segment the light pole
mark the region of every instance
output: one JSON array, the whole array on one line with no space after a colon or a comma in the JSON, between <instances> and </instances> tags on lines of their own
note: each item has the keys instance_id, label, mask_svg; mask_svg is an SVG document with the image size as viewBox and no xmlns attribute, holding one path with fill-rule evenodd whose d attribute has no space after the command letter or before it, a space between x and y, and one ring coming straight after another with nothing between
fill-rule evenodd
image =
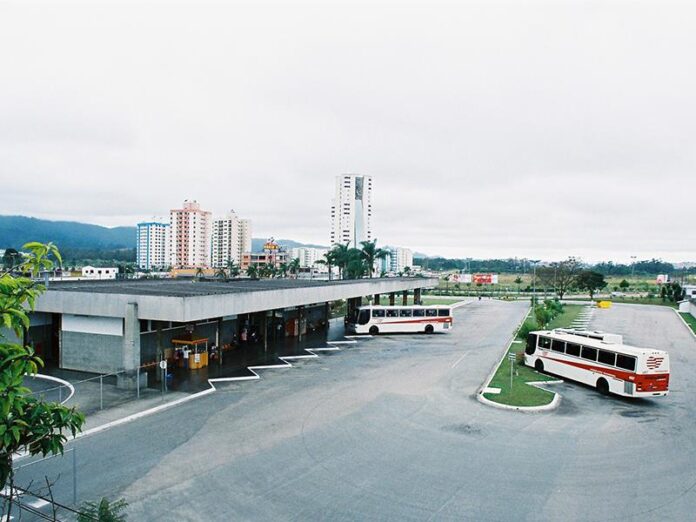
<instances>
[{"instance_id":1,"label":"light pole","mask_svg":"<svg viewBox=\"0 0 696 522\"><path fill-rule=\"evenodd\" d=\"M631 278L634 279L635 267L635 261L637 258L638 257L634 255L630 256L630 257L632 261L631 266L632 267Z\"/></svg>"}]
</instances>

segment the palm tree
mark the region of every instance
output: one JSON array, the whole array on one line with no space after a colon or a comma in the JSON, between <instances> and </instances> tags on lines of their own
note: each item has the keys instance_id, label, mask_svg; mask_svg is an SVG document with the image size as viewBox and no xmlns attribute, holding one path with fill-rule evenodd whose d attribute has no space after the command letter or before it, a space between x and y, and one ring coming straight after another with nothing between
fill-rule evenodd
<instances>
[{"instance_id":1,"label":"palm tree","mask_svg":"<svg viewBox=\"0 0 696 522\"><path fill-rule=\"evenodd\" d=\"M289 269L289 265L286 263L281 263L278 267L278 273L279 271L281 277L283 278L287 277L287 274Z\"/></svg>"},{"instance_id":2,"label":"palm tree","mask_svg":"<svg viewBox=\"0 0 696 522\"><path fill-rule=\"evenodd\" d=\"M239 265L233 260L228 260L226 266L228 272L230 276L234 278L239 276L241 269Z\"/></svg>"},{"instance_id":3,"label":"palm tree","mask_svg":"<svg viewBox=\"0 0 696 522\"><path fill-rule=\"evenodd\" d=\"M223 268L218 268L215 272L215 277L221 279L223 279L227 280L228 278L226 270Z\"/></svg>"},{"instance_id":4,"label":"palm tree","mask_svg":"<svg viewBox=\"0 0 696 522\"><path fill-rule=\"evenodd\" d=\"M402 270L404 270L404 274L407 276L410 275L411 271L411 267L407 266Z\"/></svg>"},{"instance_id":5,"label":"palm tree","mask_svg":"<svg viewBox=\"0 0 696 522\"><path fill-rule=\"evenodd\" d=\"M354 248L349 248L346 254L345 266L343 272L345 278L350 279L356 279L361 278L365 275L366 269L361 250Z\"/></svg>"},{"instance_id":6,"label":"palm tree","mask_svg":"<svg viewBox=\"0 0 696 522\"><path fill-rule=\"evenodd\" d=\"M122 522L126 520L125 510L128 505L124 498L111 502L104 496L99 503L93 502L86 502L80 507L80 511L77 518L77 522L90 522L94 521L103 522Z\"/></svg>"},{"instance_id":7,"label":"palm tree","mask_svg":"<svg viewBox=\"0 0 696 522\"><path fill-rule=\"evenodd\" d=\"M290 273L294 275L296 279L300 268L300 259L298 258L293 258L288 265L288 269Z\"/></svg>"},{"instance_id":8,"label":"palm tree","mask_svg":"<svg viewBox=\"0 0 696 522\"><path fill-rule=\"evenodd\" d=\"M343 273L348 264L349 260L349 243L344 244L335 244L330 252L334 266L338 267L339 275L339 279L343 279Z\"/></svg>"},{"instance_id":9,"label":"palm tree","mask_svg":"<svg viewBox=\"0 0 696 522\"><path fill-rule=\"evenodd\" d=\"M333 251L330 251L323 255L323 259L318 260L314 263L317 264L326 265L328 269L328 279L332 281L332 267L334 264L334 258Z\"/></svg>"},{"instance_id":10,"label":"palm tree","mask_svg":"<svg viewBox=\"0 0 696 522\"><path fill-rule=\"evenodd\" d=\"M371 279L372 277L376 260L383 259L389 255L389 251L376 247L377 239L372 240L374 241L362 241L361 244L362 248L361 253L361 257L365 264L366 271Z\"/></svg>"},{"instance_id":11,"label":"palm tree","mask_svg":"<svg viewBox=\"0 0 696 522\"><path fill-rule=\"evenodd\" d=\"M259 273L258 268L254 265L250 265L246 270L247 276L252 279L258 279L259 275Z\"/></svg>"}]
</instances>

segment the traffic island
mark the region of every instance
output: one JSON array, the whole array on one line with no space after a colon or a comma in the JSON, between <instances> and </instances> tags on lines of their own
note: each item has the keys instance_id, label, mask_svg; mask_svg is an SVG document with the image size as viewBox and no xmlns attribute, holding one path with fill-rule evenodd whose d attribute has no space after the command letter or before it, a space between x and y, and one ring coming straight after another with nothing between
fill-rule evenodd
<instances>
[{"instance_id":1,"label":"traffic island","mask_svg":"<svg viewBox=\"0 0 696 522\"><path fill-rule=\"evenodd\" d=\"M540 373L535 370L524 365L524 338L528 331L536 329L537 325L535 320L529 313L505 351L502 358L495 371L478 393L478 397L481 402L494 406L522 411L542 411L552 409L558 405L560 398L556 393L543 389L544 384L549 384L561 382L558 378ZM548 329L570 327L587 307L575 305L564 305L562 310L548 325Z\"/></svg>"}]
</instances>

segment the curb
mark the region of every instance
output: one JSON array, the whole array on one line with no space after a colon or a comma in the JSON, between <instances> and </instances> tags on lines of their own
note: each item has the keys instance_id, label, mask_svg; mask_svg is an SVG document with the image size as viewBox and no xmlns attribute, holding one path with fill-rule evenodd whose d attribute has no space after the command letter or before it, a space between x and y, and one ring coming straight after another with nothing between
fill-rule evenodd
<instances>
[{"instance_id":1,"label":"curb","mask_svg":"<svg viewBox=\"0 0 696 522\"><path fill-rule=\"evenodd\" d=\"M672 308L672 309L676 314L687 329L694 339L696 339L696 334L689 325L684 319L681 314L677 309Z\"/></svg>"},{"instance_id":2,"label":"curb","mask_svg":"<svg viewBox=\"0 0 696 522\"><path fill-rule=\"evenodd\" d=\"M483 391L489 386L490 382L505 358L515 340L517 333L531 313L532 307L530 306L527 313L516 328L499 361L488 375L483 383L476 392L476 399L482 404L500 409L531 413L547 412L556 409L560 404L561 397L558 393L545 390L554 394L552 401L548 404L540 406L514 406L498 403L484 397ZM527 385L537 386L539 382L531 382ZM553 381L541 381L545 384Z\"/></svg>"}]
</instances>

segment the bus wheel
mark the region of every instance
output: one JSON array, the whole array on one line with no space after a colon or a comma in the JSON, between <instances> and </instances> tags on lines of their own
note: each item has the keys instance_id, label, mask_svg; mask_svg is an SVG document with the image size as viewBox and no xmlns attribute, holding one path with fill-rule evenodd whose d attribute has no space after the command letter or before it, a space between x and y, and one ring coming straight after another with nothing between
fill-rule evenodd
<instances>
[{"instance_id":1,"label":"bus wheel","mask_svg":"<svg viewBox=\"0 0 696 522\"><path fill-rule=\"evenodd\" d=\"M425 328L425 333L428 334L432 334L434 331L434 329L432 325L427 325Z\"/></svg>"},{"instance_id":2,"label":"bus wheel","mask_svg":"<svg viewBox=\"0 0 696 522\"><path fill-rule=\"evenodd\" d=\"M543 372L544 370L544 362L539 359L538 358L535 362L534 366L536 371L540 372Z\"/></svg>"},{"instance_id":3,"label":"bus wheel","mask_svg":"<svg viewBox=\"0 0 696 522\"><path fill-rule=\"evenodd\" d=\"M379 328L376 326L371 326L369 330L369 334L373 335L377 335L379 332Z\"/></svg>"},{"instance_id":4,"label":"bus wheel","mask_svg":"<svg viewBox=\"0 0 696 522\"><path fill-rule=\"evenodd\" d=\"M609 393L609 387L608 383L604 378L600 378L597 382L596 389L603 395L608 395Z\"/></svg>"}]
</instances>

